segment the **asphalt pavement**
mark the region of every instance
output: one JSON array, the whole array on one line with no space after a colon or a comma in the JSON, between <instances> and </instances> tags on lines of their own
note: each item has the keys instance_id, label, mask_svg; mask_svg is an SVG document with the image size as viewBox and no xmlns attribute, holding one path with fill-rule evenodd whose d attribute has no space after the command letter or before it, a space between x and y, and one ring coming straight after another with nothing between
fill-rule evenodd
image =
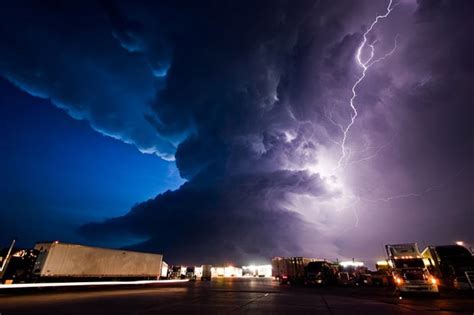
<instances>
[{"instance_id":1,"label":"asphalt pavement","mask_svg":"<svg viewBox=\"0 0 474 315\"><path fill-rule=\"evenodd\" d=\"M375 314L474 314L474 300L472 295L443 294L438 297L427 297L419 296L399 298L391 289L368 287L329 287L313 288L282 286L270 279L254 278L216 279L212 281L200 281L163 285L145 285L141 287L126 288L122 287L110 288L53 289L30 290L25 292L5 293L0 294L0 315L21 314L362 314L366 315Z\"/></svg>"}]
</instances>

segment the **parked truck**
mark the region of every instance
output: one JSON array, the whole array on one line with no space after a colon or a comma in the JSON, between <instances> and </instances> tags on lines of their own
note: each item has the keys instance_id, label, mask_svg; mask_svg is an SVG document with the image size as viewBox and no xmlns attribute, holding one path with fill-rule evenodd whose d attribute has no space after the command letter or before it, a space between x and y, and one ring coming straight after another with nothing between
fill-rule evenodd
<instances>
[{"instance_id":1,"label":"parked truck","mask_svg":"<svg viewBox=\"0 0 474 315\"><path fill-rule=\"evenodd\" d=\"M320 261L314 258L296 257L282 258L284 257L276 257L272 259L272 275L275 279L279 280L280 284L304 284L306 275L305 271L305 267L311 262Z\"/></svg>"},{"instance_id":2,"label":"parked truck","mask_svg":"<svg viewBox=\"0 0 474 315\"><path fill-rule=\"evenodd\" d=\"M162 255L124 250L93 247L74 244L61 243L57 242L37 243L34 248L39 253L34 265L33 274L39 281L60 280L73 281L97 279L108 280L128 280L151 279L158 279L162 272Z\"/></svg>"},{"instance_id":3,"label":"parked truck","mask_svg":"<svg viewBox=\"0 0 474 315\"><path fill-rule=\"evenodd\" d=\"M369 272L367 267L365 267L363 262L353 260L351 261L342 261L337 264L337 284L345 286L357 286L372 285L372 276Z\"/></svg>"},{"instance_id":4,"label":"parked truck","mask_svg":"<svg viewBox=\"0 0 474 315\"><path fill-rule=\"evenodd\" d=\"M281 275L284 274L286 269L284 267L284 259L286 258L280 257L274 257L271 262L272 268L272 277L276 280L280 280Z\"/></svg>"},{"instance_id":5,"label":"parked truck","mask_svg":"<svg viewBox=\"0 0 474 315\"><path fill-rule=\"evenodd\" d=\"M202 273L201 280L204 280L211 281L212 269L212 265L203 265L201 266L202 270Z\"/></svg>"},{"instance_id":6,"label":"parked truck","mask_svg":"<svg viewBox=\"0 0 474 315\"><path fill-rule=\"evenodd\" d=\"M324 260L320 260L316 261L312 261L307 264L304 269L305 274L304 275L304 285L329 285L337 283L337 275L338 271L336 266Z\"/></svg>"},{"instance_id":7,"label":"parked truck","mask_svg":"<svg viewBox=\"0 0 474 315\"><path fill-rule=\"evenodd\" d=\"M191 280L195 281L197 277L196 274L196 268L198 267L192 266L187 266L186 269L185 278Z\"/></svg>"},{"instance_id":8,"label":"parked truck","mask_svg":"<svg viewBox=\"0 0 474 315\"><path fill-rule=\"evenodd\" d=\"M170 279L185 279L186 277L187 267L178 265L179 266L172 266L169 273L170 275Z\"/></svg>"},{"instance_id":9,"label":"parked truck","mask_svg":"<svg viewBox=\"0 0 474 315\"><path fill-rule=\"evenodd\" d=\"M169 275L169 268L168 264L164 261L162 261L162 263L160 279L168 279Z\"/></svg>"},{"instance_id":10,"label":"parked truck","mask_svg":"<svg viewBox=\"0 0 474 315\"><path fill-rule=\"evenodd\" d=\"M380 260L382 261L377 261L376 265L376 271L372 271L371 274L372 284L375 286L390 286L394 285L393 280L393 278L391 274L391 268L388 260Z\"/></svg>"},{"instance_id":11,"label":"parked truck","mask_svg":"<svg viewBox=\"0 0 474 315\"><path fill-rule=\"evenodd\" d=\"M386 249L389 261L391 271L397 290L401 293L419 292L422 293L438 293L438 280L432 275L430 273L424 263L416 243L410 243L406 244L392 244L386 245Z\"/></svg>"},{"instance_id":12,"label":"parked truck","mask_svg":"<svg viewBox=\"0 0 474 315\"><path fill-rule=\"evenodd\" d=\"M433 274L440 280L442 287L463 290L474 290L474 259L470 251L463 246L457 245L447 245L445 246L428 246L421 254L425 263Z\"/></svg>"},{"instance_id":13,"label":"parked truck","mask_svg":"<svg viewBox=\"0 0 474 315\"><path fill-rule=\"evenodd\" d=\"M34 266L38 253L33 249L12 248L9 252L8 258L5 252L0 253L1 257L5 257L9 260L2 260L5 262L4 267L0 267L1 268L0 275L0 283L24 283L33 282L32 273Z\"/></svg>"}]
</instances>

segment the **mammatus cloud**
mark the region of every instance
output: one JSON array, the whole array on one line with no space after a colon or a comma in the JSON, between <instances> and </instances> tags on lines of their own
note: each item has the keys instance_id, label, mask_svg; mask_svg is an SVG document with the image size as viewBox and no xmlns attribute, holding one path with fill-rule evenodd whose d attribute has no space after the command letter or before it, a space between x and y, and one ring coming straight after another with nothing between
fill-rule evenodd
<instances>
[{"instance_id":1,"label":"mammatus cloud","mask_svg":"<svg viewBox=\"0 0 474 315\"><path fill-rule=\"evenodd\" d=\"M165 1L151 7L133 3L104 2L100 7L58 8L55 14L68 19L70 28L60 30L38 21L5 24L19 29L5 41L18 45L0 52L0 70L3 75L31 93L50 99L76 117L89 120L94 128L166 158L175 158L182 177L188 180L181 188L137 205L125 216L83 226L80 232L92 239L130 234L149 239L134 248L162 251L171 258L192 263L204 256L213 262L259 260L274 255L313 255L331 257L359 254L373 257L378 240L400 240L399 229L389 228L379 222L391 222L391 227L403 225L406 237L421 238L443 222L444 207L450 204L459 208L453 218L457 228L446 228L447 238L469 229L459 218L469 210L469 176L460 176L457 189L450 188L415 200L402 198L391 204L378 204L377 198L423 190L453 173L453 161L470 169L469 159L472 155L468 118L470 113L468 83L472 74L472 40L466 30L470 29L469 2L401 2L382 25L377 25L369 39L381 52L391 50L395 36L399 38L396 54L374 66L358 87L357 106L359 115L345 144L350 152L345 169L336 169L340 151L340 131L332 121L349 121L351 113L347 106L360 71L354 58L364 33L376 14L386 9L386 3L260 1L256 4L224 2L179 5ZM38 25L34 33L26 24ZM34 55L44 45L44 54ZM35 15L46 10L39 6Z\"/></svg>"}]
</instances>

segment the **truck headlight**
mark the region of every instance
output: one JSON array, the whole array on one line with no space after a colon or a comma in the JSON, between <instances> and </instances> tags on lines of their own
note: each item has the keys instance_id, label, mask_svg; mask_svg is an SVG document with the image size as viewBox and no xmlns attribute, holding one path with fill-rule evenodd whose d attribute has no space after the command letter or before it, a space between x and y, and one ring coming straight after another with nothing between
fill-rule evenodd
<instances>
[{"instance_id":1,"label":"truck headlight","mask_svg":"<svg viewBox=\"0 0 474 315\"><path fill-rule=\"evenodd\" d=\"M395 276L394 277L395 282L398 286L399 285L403 284L403 279L401 277Z\"/></svg>"}]
</instances>

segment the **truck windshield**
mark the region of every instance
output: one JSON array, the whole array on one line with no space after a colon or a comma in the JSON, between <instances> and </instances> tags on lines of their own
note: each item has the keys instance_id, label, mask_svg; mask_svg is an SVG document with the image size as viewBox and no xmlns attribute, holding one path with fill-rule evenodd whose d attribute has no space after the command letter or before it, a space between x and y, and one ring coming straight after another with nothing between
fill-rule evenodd
<instances>
[{"instance_id":1,"label":"truck windshield","mask_svg":"<svg viewBox=\"0 0 474 315\"><path fill-rule=\"evenodd\" d=\"M323 262L311 262L307 265L306 270L308 272L320 272L322 270L323 266Z\"/></svg>"},{"instance_id":2,"label":"truck windshield","mask_svg":"<svg viewBox=\"0 0 474 315\"><path fill-rule=\"evenodd\" d=\"M425 266L422 259L414 258L412 259L395 259L394 262L396 268L424 268Z\"/></svg>"}]
</instances>

